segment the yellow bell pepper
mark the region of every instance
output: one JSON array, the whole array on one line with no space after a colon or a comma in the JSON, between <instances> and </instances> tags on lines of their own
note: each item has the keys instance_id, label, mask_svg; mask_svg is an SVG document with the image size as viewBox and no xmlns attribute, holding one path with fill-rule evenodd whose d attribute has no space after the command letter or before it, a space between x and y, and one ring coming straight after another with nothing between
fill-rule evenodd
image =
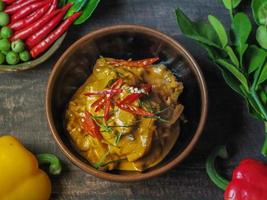
<instances>
[{"instance_id":1,"label":"yellow bell pepper","mask_svg":"<svg viewBox=\"0 0 267 200\"><path fill-rule=\"evenodd\" d=\"M0 139L0 200L49 200L51 193L51 183L49 178L46 173L38 168L38 163L36 157L21 144L15 137L7 135L8 136L1 136ZM49 154L43 154L38 156L39 163L50 163L50 172L57 173L61 172L61 168L59 160L53 155Z\"/></svg>"}]
</instances>

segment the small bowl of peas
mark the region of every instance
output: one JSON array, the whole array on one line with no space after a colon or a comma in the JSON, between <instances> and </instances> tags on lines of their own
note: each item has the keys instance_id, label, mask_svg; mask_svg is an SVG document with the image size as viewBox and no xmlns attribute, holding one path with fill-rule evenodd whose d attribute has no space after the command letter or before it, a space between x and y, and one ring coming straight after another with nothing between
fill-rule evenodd
<instances>
[{"instance_id":1,"label":"small bowl of peas","mask_svg":"<svg viewBox=\"0 0 267 200\"><path fill-rule=\"evenodd\" d=\"M34 67L44 62L59 48L63 41L66 35L66 33L57 39L50 48L46 50L43 54L36 58L32 58L27 46L23 40L19 39L13 39L13 37L17 32L11 28L13 23L21 23L24 19L28 21L29 17L26 17L17 21L13 21L12 15L6 13L6 8L11 5L5 5L4 1L0 0L0 72L10 72L26 70ZM35 13L31 14L34 15Z\"/></svg>"}]
</instances>

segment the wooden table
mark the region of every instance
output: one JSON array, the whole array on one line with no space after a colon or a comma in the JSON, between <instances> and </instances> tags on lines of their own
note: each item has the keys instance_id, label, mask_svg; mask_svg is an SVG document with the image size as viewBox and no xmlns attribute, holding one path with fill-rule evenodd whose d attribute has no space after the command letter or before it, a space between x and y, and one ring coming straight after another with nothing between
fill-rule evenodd
<instances>
[{"instance_id":1,"label":"wooden table","mask_svg":"<svg viewBox=\"0 0 267 200\"><path fill-rule=\"evenodd\" d=\"M229 176L232 170L239 160L249 156L262 159L259 152L263 141L263 125L249 116L245 105L241 98L226 86L218 70L207 58L206 53L192 41L182 36L177 26L174 11L178 5L191 17L195 19L206 19L207 15L211 13L217 16L227 24L229 23L227 11L214 0L151 0L147 1L141 0L103 0L101 4L90 20L85 24L75 27L69 32L61 49L46 62L33 70L17 73L0 74L0 134L11 133L18 137L33 153L46 152L51 152L59 155L64 165L63 174L59 177L53 178L53 192L52 199L109 200L135 199L142 200L157 199L172 200L176 199L183 200L218 200L223 199L223 192L215 187L209 180L205 172L205 159L215 145L227 143L233 148L233 157L227 162L221 164L224 173ZM209 117L202 138L192 154L181 165L158 178L142 182L127 184L113 183L90 176L71 164L58 148L50 133L45 116L44 101L45 90L48 77L55 62L64 51L68 47L75 41L90 31L106 26L126 23L146 25L168 34L180 42L189 49L199 63L206 77L209 93Z\"/></svg>"}]
</instances>

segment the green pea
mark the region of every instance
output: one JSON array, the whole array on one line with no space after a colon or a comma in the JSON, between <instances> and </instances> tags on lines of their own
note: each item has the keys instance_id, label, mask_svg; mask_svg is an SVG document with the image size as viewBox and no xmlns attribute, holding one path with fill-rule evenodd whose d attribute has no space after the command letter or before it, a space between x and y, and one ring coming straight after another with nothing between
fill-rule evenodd
<instances>
[{"instance_id":1,"label":"green pea","mask_svg":"<svg viewBox=\"0 0 267 200\"><path fill-rule=\"evenodd\" d=\"M25 47L25 45L23 41L21 40L17 40L11 43L11 49L15 52L19 53L23 51L24 51Z\"/></svg>"},{"instance_id":2,"label":"green pea","mask_svg":"<svg viewBox=\"0 0 267 200\"><path fill-rule=\"evenodd\" d=\"M6 62L11 65L14 65L19 63L20 59L18 53L11 51L6 55Z\"/></svg>"},{"instance_id":3,"label":"green pea","mask_svg":"<svg viewBox=\"0 0 267 200\"><path fill-rule=\"evenodd\" d=\"M0 42L0 51L6 51L10 50L10 43L8 39L1 39Z\"/></svg>"},{"instance_id":4,"label":"green pea","mask_svg":"<svg viewBox=\"0 0 267 200\"><path fill-rule=\"evenodd\" d=\"M5 28L4 26L1 30L1 37L4 38L8 39L9 38L12 36L13 32L10 28L5 26Z\"/></svg>"},{"instance_id":5,"label":"green pea","mask_svg":"<svg viewBox=\"0 0 267 200\"><path fill-rule=\"evenodd\" d=\"M29 52L26 50L20 53L19 54L20 59L24 62L25 62L29 61L31 57Z\"/></svg>"},{"instance_id":6,"label":"green pea","mask_svg":"<svg viewBox=\"0 0 267 200\"><path fill-rule=\"evenodd\" d=\"M3 11L5 8L5 3L2 1L0 1L0 11Z\"/></svg>"},{"instance_id":7,"label":"green pea","mask_svg":"<svg viewBox=\"0 0 267 200\"><path fill-rule=\"evenodd\" d=\"M9 15L3 12L0 12L0 26L6 26L8 23L9 25L10 19Z\"/></svg>"},{"instance_id":8,"label":"green pea","mask_svg":"<svg viewBox=\"0 0 267 200\"><path fill-rule=\"evenodd\" d=\"M5 55L1 53L0 54L0 64L3 64L5 61Z\"/></svg>"}]
</instances>

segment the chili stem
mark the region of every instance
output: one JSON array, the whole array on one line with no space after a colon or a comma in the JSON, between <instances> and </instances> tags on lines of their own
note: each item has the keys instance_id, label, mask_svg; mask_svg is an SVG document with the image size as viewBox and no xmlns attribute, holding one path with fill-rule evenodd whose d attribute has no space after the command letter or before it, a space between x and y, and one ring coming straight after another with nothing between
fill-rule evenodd
<instances>
[{"instance_id":1,"label":"chili stem","mask_svg":"<svg viewBox=\"0 0 267 200\"><path fill-rule=\"evenodd\" d=\"M52 154L38 154L37 157L39 165L45 164L49 164L49 170L50 174L55 175L56 175L60 174L62 169L60 160L54 155Z\"/></svg>"},{"instance_id":2,"label":"chili stem","mask_svg":"<svg viewBox=\"0 0 267 200\"><path fill-rule=\"evenodd\" d=\"M265 137L264 144L262 148L261 152L266 158L267 154L267 120L265 123L264 121L265 127Z\"/></svg>"},{"instance_id":3,"label":"chili stem","mask_svg":"<svg viewBox=\"0 0 267 200\"><path fill-rule=\"evenodd\" d=\"M218 146L209 156L207 159L206 164L206 170L209 177L214 184L223 190L225 190L227 186L229 183L229 181L227 180L219 174L216 170L215 165L215 161L217 157L224 158L222 159L226 159L228 158L228 154L225 146Z\"/></svg>"}]
</instances>

